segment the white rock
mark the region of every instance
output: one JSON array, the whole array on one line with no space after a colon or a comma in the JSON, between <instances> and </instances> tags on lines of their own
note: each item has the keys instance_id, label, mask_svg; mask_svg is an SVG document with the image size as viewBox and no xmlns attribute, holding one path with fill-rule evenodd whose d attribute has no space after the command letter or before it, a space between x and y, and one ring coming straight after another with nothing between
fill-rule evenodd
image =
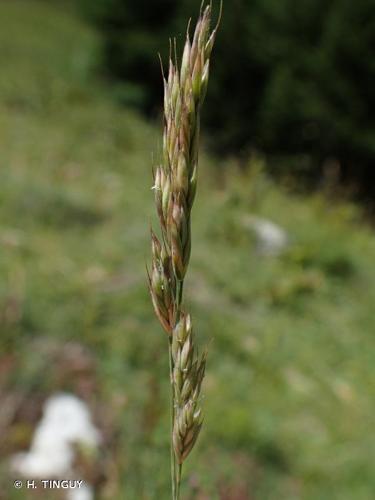
<instances>
[{"instance_id":1,"label":"white rock","mask_svg":"<svg viewBox=\"0 0 375 500\"><path fill-rule=\"evenodd\" d=\"M46 432L43 436L45 442L36 444L31 446L30 451L23 453L19 453L14 456L11 461L11 465L13 470L25 477L44 479L58 477L64 478L71 473L71 468L74 458L74 452L70 445L62 443L58 441L53 442L53 432L49 438Z\"/></svg>"},{"instance_id":2,"label":"white rock","mask_svg":"<svg viewBox=\"0 0 375 500\"><path fill-rule=\"evenodd\" d=\"M52 430L55 434L54 441L58 440L61 442L70 443L77 442L94 447L98 446L100 440L100 436L97 430L92 423L90 412L86 404L74 395L62 393L49 398L45 404L43 418L34 435L34 439L37 444L47 442L50 438L49 434Z\"/></svg>"},{"instance_id":3,"label":"white rock","mask_svg":"<svg viewBox=\"0 0 375 500\"><path fill-rule=\"evenodd\" d=\"M254 232L257 240L257 249L260 254L277 256L288 246L288 236L285 230L273 222L267 219L255 216L246 216L243 220L243 225Z\"/></svg>"},{"instance_id":4,"label":"white rock","mask_svg":"<svg viewBox=\"0 0 375 500\"><path fill-rule=\"evenodd\" d=\"M76 443L85 445L93 448L97 448L101 440L99 432L93 424L89 410L85 403L74 395L62 393L50 397L45 403L42 419L35 430L29 451L25 453L18 453L11 460L12 469L23 476L35 479L61 478L66 479L74 474L72 468L75 454L73 445ZM69 500L90 500L93 496L90 486L86 485L78 490L67 490Z\"/></svg>"}]
</instances>

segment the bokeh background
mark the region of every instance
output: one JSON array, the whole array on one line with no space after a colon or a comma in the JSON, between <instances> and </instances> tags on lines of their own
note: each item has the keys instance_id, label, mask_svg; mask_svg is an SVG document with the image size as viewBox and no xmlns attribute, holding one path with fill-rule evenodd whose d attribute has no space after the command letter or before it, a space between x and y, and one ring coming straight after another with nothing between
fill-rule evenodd
<instances>
[{"instance_id":1,"label":"bokeh background","mask_svg":"<svg viewBox=\"0 0 375 500\"><path fill-rule=\"evenodd\" d=\"M204 111L200 184L193 216L193 249L186 292L200 344L211 344L204 393L205 425L198 444L185 468L183 498L202 500L372 500L374 493L375 285L374 180L375 125L373 111L375 103L375 6L372 0L302 0L233 0L225 2L221 28L213 58L212 76ZM169 498L168 343L153 314L147 290L145 265L149 260L149 223L154 221L151 166L160 149L162 90L157 52L167 58L171 35L181 48L189 16L195 18L201 2L166 0L0 0L0 499L59 498L59 492L15 490L14 455L29 450L46 401L53 395L68 392L86 403L102 441L96 449L75 444L73 472L92 486L97 499L151 500Z\"/></svg>"}]
</instances>

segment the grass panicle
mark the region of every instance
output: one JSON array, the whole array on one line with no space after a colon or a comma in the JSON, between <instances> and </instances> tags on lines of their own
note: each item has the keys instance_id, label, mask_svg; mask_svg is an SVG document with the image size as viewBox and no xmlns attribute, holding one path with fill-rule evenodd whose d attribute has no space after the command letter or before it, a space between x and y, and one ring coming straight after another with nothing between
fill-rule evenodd
<instances>
[{"instance_id":1,"label":"grass panicle","mask_svg":"<svg viewBox=\"0 0 375 500\"><path fill-rule=\"evenodd\" d=\"M211 30L211 5L203 6L191 41L188 29L180 67L170 54L168 76L163 75L164 85L164 121L162 161L154 170L154 186L156 207L160 225L161 239L151 230L152 252L152 267L149 273L149 287L155 312L169 339L172 401L171 439L173 444L172 475L173 498L178 499L181 474L181 466L194 446L202 425L202 412L199 404L202 382L205 370L206 354L199 357L195 348L190 315L185 312L183 305L183 285L189 262L191 250L191 213L195 197L197 185L198 160L201 108L206 94L209 76L210 58L216 35L218 26Z\"/></svg>"}]
</instances>

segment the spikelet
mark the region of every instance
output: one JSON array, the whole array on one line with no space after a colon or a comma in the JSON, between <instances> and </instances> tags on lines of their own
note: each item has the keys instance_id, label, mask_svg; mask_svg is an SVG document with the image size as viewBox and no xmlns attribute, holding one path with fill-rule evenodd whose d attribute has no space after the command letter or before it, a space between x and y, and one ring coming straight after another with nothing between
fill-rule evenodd
<instances>
[{"instance_id":1,"label":"spikelet","mask_svg":"<svg viewBox=\"0 0 375 500\"><path fill-rule=\"evenodd\" d=\"M200 392L205 370L206 358L206 354L200 357L197 356L194 346L194 341L190 316L183 313L173 332L172 343L173 372L172 377L172 382L174 390L175 417L173 429L173 444L176 457L179 464L182 464L192 449L199 434L202 424L202 417L199 405Z\"/></svg>"}]
</instances>

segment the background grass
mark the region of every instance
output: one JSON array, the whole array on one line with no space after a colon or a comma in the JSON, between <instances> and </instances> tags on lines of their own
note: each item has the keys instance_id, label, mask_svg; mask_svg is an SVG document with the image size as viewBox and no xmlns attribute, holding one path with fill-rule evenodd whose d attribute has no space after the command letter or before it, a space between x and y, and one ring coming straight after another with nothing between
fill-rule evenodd
<instances>
[{"instance_id":1,"label":"background grass","mask_svg":"<svg viewBox=\"0 0 375 500\"><path fill-rule=\"evenodd\" d=\"M96 34L80 23L71 11L46 2L0 1L0 275L1 379L1 499L28 498L27 491L14 491L7 461L12 452L27 447L43 401L54 390L72 390L88 400L105 438L94 479L99 498L152 499L169 497L168 402L166 338L154 318L146 287L145 263L149 258L149 224L154 218L151 184L151 151L158 151L161 129L145 122L132 112L116 108L108 96L110 90L91 78L97 44ZM360 210L326 193L307 197L297 196L271 183L260 160L254 159L248 168L240 170L234 159L217 168L217 160L203 156L199 192L193 216L193 252L187 283L187 300L193 313L196 332L204 345L212 339L205 388L205 428L185 471L184 498L205 499L369 500L375 491L373 414L374 368L375 239L373 230L364 223ZM244 220L250 213L269 218L288 230L290 245L280 257L262 257ZM6 408L14 408L12 417L7 418Z\"/></svg>"}]
</instances>

